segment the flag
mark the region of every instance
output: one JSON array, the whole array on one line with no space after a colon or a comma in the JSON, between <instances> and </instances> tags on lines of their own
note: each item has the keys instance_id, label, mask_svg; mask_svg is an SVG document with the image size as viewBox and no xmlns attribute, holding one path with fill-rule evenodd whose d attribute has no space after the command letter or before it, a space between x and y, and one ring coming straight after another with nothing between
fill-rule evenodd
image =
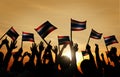
<instances>
[{"instance_id":1,"label":"flag","mask_svg":"<svg viewBox=\"0 0 120 77\"><path fill-rule=\"evenodd\" d=\"M86 29L86 21L82 21L82 22L75 20L71 19L71 30L74 31L80 31Z\"/></svg>"},{"instance_id":2,"label":"flag","mask_svg":"<svg viewBox=\"0 0 120 77\"><path fill-rule=\"evenodd\" d=\"M16 40L18 38L19 34L17 33L13 27L11 27L6 33L12 40Z\"/></svg>"},{"instance_id":3,"label":"flag","mask_svg":"<svg viewBox=\"0 0 120 77\"><path fill-rule=\"evenodd\" d=\"M50 33L54 30L57 29L56 27L52 25L49 21L46 21L46 22L39 26L40 27L35 28L35 30L43 39Z\"/></svg>"},{"instance_id":4,"label":"flag","mask_svg":"<svg viewBox=\"0 0 120 77\"><path fill-rule=\"evenodd\" d=\"M103 36L106 46L116 43L118 43L117 39L116 39L115 35L113 35L104 37Z\"/></svg>"},{"instance_id":5,"label":"flag","mask_svg":"<svg viewBox=\"0 0 120 77\"><path fill-rule=\"evenodd\" d=\"M88 54L88 52L86 51L81 51L83 56L89 55Z\"/></svg>"},{"instance_id":6,"label":"flag","mask_svg":"<svg viewBox=\"0 0 120 77\"><path fill-rule=\"evenodd\" d=\"M33 33L23 32L22 33L22 41L27 41L34 42L34 34Z\"/></svg>"},{"instance_id":7,"label":"flag","mask_svg":"<svg viewBox=\"0 0 120 77\"><path fill-rule=\"evenodd\" d=\"M69 36L58 36L58 41L59 45L66 44L70 44L70 41Z\"/></svg>"},{"instance_id":8,"label":"flag","mask_svg":"<svg viewBox=\"0 0 120 77\"><path fill-rule=\"evenodd\" d=\"M98 33L98 32L92 29L91 31L90 38L99 39L101 39L102 35L102 33Z\"/></svg>"}]
</instances>

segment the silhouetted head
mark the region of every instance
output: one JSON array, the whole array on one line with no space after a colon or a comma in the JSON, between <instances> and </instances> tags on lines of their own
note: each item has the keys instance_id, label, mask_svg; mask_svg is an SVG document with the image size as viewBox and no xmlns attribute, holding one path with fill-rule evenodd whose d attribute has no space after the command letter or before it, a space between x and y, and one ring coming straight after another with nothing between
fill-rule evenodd
<instances>
[{"instance_id":1,"label":"silhouetted head","mask_svg":"<svg viewBox=\"0 0 120 77\"><path fill-rule=\"evenodd\" d=\"M108 57L110 57L110 60L113 61L116 59L117 55L117 48L116 47L112 47L109 53L108 52Z\"/></svg>"},{"instance_id":2,"label":"silhouetted head","mask_svg":"<svg viewBox=\"0 0 120 77\"><path fill-rule=\"evenodd\" d=\"M91 64L91 61L87 59L86 59L82 61L80 66L83 73L84 76L85 74L85 77L94 77L95 75L95 68L93 64L92 62Z\"/></svg>"},{"instance_id":3,"label":"silhouetted head","mask_svg":"<svg viewBox=\"0 0 120 77\"><path fill-rule=\"evenodd\" d=\"M80 67L81 65L81 69L83 73L84 74L88 74L86 73L90 72L91 68L90 70L90 60L84 60L82 61Z\"/></svg>"},{"instance_id":4,"label":"silhouetted head","mask_svg":"<svg viewBox=\"0 0 120 77\"><path fill-rule=\"evenodd\" d=\"M60 65L61 69L68 69L69 68L71 64L69 63L71 62L69 58L66 56L61 56L60 61Z\"/></svg>"},{"instance_id":5,"label":"silhouetted head","mask_svg":"<svg viewBox=\"0 0 120 77\"><path fill-rule=\"evenodd\" d=\"M110 53L115 54L117 53L117 48L116 47L112 47L110 51Z\"/></svg>"}]
</instances>

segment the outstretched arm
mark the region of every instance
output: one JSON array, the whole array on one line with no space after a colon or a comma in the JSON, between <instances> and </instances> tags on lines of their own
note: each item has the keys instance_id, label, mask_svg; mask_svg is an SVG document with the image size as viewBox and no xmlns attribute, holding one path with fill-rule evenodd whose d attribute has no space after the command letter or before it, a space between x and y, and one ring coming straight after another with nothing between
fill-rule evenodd
<instances>
[{"instance_id":1,"label":"outstretched arm","mask_svg":"<svg viewBox=\"0 0 120 77\"><path fill-rule=\"evenodd\" d=\"M8 64L8 63L10 60L12 54L13 48L14 50L17 46L16 45L17 41L11 41L10 46L8 44L8 40L6 39L2 41L5 42L7 48L7 52L4 59L3 64L5 70L7 70Z\"/></svg>"},{"instance_id":2,"label":"outstretched arm","mask_svg":"<svg viewBox=\"0 0 120 77\"><path fill-rule=\"evenodd\" d=\"M99 55L99 48L97 44L95 44L96 48L95 49L96 59L98 68L101 68L101 61Z\"/></svg>"},{"instance_id":3,"label":"outstretched arm","mask_svg":"<svg viewBox=\"0 0 120 77\"><path fill-rule=\"evenodd\" d=\"M38 51L37 50L37 45L34 43L33 43L31 48L30 46L30 48L32 52L32 54L30 58L30 61L34 62L35 55Z\"/></svg>"},{"instance_id":4,"label":"outstretched arm","mask_svg":"<svg viewBox=\"0 0 120 77\"><path fill-rule=\"evenodd\" d=\"M1 45L0 43L0 48L5 44L8 51L9 49L9 44L8 46L9 41L7 40L7 36L4 40L3 39Z\"/></svg>"}]
</instances>

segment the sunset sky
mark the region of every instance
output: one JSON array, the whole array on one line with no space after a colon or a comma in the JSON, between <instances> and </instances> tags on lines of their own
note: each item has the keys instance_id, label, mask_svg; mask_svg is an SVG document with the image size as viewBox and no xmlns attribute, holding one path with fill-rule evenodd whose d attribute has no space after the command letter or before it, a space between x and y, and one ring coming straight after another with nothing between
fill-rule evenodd
<instances>
[{"instance_id":1,"label":"sunset sky","mask_svg":"<svg viewBox=\"0 0 120 77\"><path fill-rule=\"evenodd\" d=\"M21 45L21 39L22 31L34 33L35 41L37 43L38 43L42 40L41 38L34 29L48 20L49 21L55 26L58 28L52 32L45 38L48 43L50 39L52 45L56 45L58 44L57 40L58 42L57 36L60 35L70 35L70 19L72 18L79 21L83 21L86 20L87 22L87 27L85 30L81 31L74 31L73 34L73 38L72 38L75 43L78 43L79 47L79 52L82 50L84 50L90 34L90 32L92 28L101 33L103 33L103 36L104 36L115 35L118 41L120 42L120 22L119 24L120 18L120 11L119 0L0 0L0 37L12 26L13 26L20 36L19 35L17 43L19 49ZM104 42L103 37L100 40L92 39L91 37L89 44L90 44L92 48L90 49L94 50L95 46L94 45L95 43L99 44L100 50L100 52L102 52L106 51L105 43ZM31 42L24 42L23 45L24 50L30 50L28 49L31 45ZM118 55L120 51L120 44L118 43L119 44L115 44L108 46L109 50L111 46L114 46L118 48ZM0 49L0 51L4 50L4 47ZM1 43L1 39L0 41Z\"/></svg>"}]
</instances>

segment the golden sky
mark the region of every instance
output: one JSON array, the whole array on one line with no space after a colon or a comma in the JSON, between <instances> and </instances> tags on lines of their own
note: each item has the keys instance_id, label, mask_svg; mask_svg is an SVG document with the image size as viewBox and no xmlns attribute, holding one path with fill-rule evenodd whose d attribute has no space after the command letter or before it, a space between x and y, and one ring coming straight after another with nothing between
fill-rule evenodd
<instances>
[{"instance_id":1,"label":"golden sky","mask_svg":"<svg viewBox=\"0 0 120 77\"><path fill-rule=\"evenodd\" d=\"M119 0L0 0L0 36L2 36L12 25L15 29L20 35L18 38L18 42L17 44L19 48L21 44L21 37L22 31L30 32L34 33L36 43L39 43L40 40L42 40L40 36L36 33L34 29L43 23L48 20L49 21L55 26L59 28L49 34L45 39L46 39L46 41L52 40L52 45L57 45L57 36L60 35L70 35L70 19L72 18L80 21L87 20L87 28L86 30L73 32L73 41L79 44L79 51L84 50L91 30L92 28L101 33L103 33L103 36L115 35L118 41L120 42L120 22L119 24L120 18L120 11ZM89 43L92 47L93 51L94 49L94 45L95 43L99 44L100 48L100 52L102 52L106 51L105 44L103 38L100 40L96 40L91 38ZM120 44L118 43L119 44L114 44L108 47L110 49L111 46L113 46L117 47L119 52L120 52ZM24 44L23 46L26 50L28 46L29 48L29 42L24 42Z\"/></svg>"}]
</instances>

